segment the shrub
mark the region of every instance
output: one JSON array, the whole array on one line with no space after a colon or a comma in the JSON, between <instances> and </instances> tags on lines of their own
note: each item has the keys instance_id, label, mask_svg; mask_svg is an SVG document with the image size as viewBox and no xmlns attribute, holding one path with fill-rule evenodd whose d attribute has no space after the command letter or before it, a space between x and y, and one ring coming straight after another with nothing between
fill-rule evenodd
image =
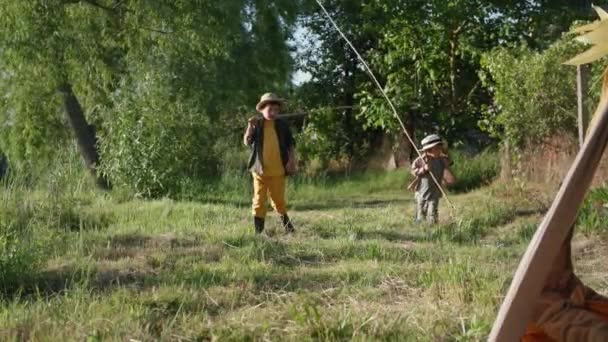
<instances>
[{"instance_id":1,"label":"shrub","mask_svg":"<svg viewBox=\"0 0 608 342\"><path fill-rule=\"evenodd\" d=\"M586 196L582 207L579 213L577 221L577 229L584 233L605 232L608 230L608 185L604 183L604 185L589 192Z\"/></svg>"},{"instance_id":2,"label":"shrub","mask_svg":"<svg viewBox=\"0 0 608 342\"><path fill-rule=\"evenodd\" d=\"M49 232L41 226L39 219L35 217L36 205L18 190L7 190L2 193L2 198L0 202L0 292L5 293L16 290L33 278L42 263L44 255L44 242L48 236Z\"/></svg>"},{"instance_id":3,"label":"shrub","mask_svg":"<svg viewBox=\"0 0 608 342\"><path fill-rule=\"evenodd\" d=\"M456 151L449 155L454 162L453 171L458 181L450 189L456 192L468 191L488 184L494 180L500 173L500 159L498 154L495 150L491 149L472 157L468 156L462 152Z\"/></svg>"},{"instance_id":4,"label":"shrub","mask_svg":"<svg viewBox=\"0 0 608 342\"><path fill-rule=\"evenodd\" d=\"M566 35L541 53L524 46L509 48L500 48L484 55L482 65L487 74L482 75L483 82L494 93L494 104L486 108L484 118L480 123L481 127L496 137L506 141L514 147L521 147L528 143L540 142L557 134L576 134L576 69L571 66L563 65L564 62L584 49L582 45L574 40L570 35ZM599 91L596 80L601 76L601 69L595 66L592 72L591 90L589 94L593 99L597 98ZM588 105L595 106L595 100L590 100Z\"/></svg>"},{"instance_id":5,"label":"shrub","mask_svg":"<svg viewBox=\"0 0 608 342\"><path fill-rule=\"evenodd\" d=\"M106 130L101 136L102 158L101 170L109 177L112 182L120 187L127 187L136 195L144 197L155 197L179 192L180 181L184 178L201 178L206 174L214 172L218 162L213 154L214 134L209 118L198 111L196 106L188 104L185 99L181 102L170 95L162 83L156 80L150 80L139 85L134 89L117 97L114 112L119 112L115 119L107 122Z\"/></svg>"}]
</instances>

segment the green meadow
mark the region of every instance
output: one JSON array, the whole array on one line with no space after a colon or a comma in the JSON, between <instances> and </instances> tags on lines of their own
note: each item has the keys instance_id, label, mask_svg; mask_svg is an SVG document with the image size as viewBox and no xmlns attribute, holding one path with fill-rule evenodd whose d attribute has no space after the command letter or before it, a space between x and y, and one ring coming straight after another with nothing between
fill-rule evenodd
<instances>
[{"instance_id":1,"label":"green meadow","mask_svg":"<svg viewBox=\"0 0 608 342\"><path fill-rule=\"evenodd\" d=\"M193 200L138 200L90 190L85 186L50 185L42 191L7 185L2 195L2 304L0 308L1 340L57 341L61 340L172 341L241 340L391 340L466 341L485 339L522 253L548 205L550 197L530 187L496 181L488 184L480 181L495 171L474 166L497 164L471 161L457 169L464 182L476 176L475 187L456 189L449 194L454 210L442 199L438 226L415 225L413 194L404 189L411 179L404 170L311 179L298 178L290 182L288 193L297 233L286 236L275 213L268 214L266 234L255 236L250 215L250 187L247 175L220 180ZM603 231L588 229L576 238L577 268L585 281L602 292L608 288L598 260L608 251L599 238Z\"/></svg>"}]
</instances>

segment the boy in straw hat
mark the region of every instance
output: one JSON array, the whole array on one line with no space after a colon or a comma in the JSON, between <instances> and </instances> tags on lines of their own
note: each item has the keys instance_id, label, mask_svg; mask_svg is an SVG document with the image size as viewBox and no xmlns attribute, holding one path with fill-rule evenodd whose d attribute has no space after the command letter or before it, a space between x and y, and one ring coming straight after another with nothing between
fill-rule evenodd
<instances>
[{"instance_id":1,"label":"boy in straw hat","mask_svg":"<svg viewBox=\"0 0 608 342\"><path fill-rule=\"evenodd\" d=\"M286 176L295 173L296 169L295 152L295 141L287 123L277 117L284 101L275 94L266 92L261 98L255 109L262 114L261 118L250 118L244 136L244 144L251 146L252 151L248 167L252 173L253 178L254 192L252 208L254 219L254 225L256 233L263 233L267 206L267 199L269 194L274 209L281 217L282 223L287 233L294 233L294 227L287 214L285 195Z\"/></svg>"},{"instance_id":2,"label":"boy in straw hat","mask_svg":"<svg viewBox=\"0 0 608 342\"><path fill-rule=\"evenodd\" d=\"M419 222L426 220L432 224L436 223L438 219L438 206L442 193L431 176L431 172L435 179L440 183L444 181L448 184L453 184L455 179L450 169L450 163L447 157L443 152L443 143L440 137L434 133L425 137L422 141L422 156L417 158L412 164L411 172L416 178L415 187L416 193L415 197L417 204L416 221Z\"/></svg>"}]
</instances>

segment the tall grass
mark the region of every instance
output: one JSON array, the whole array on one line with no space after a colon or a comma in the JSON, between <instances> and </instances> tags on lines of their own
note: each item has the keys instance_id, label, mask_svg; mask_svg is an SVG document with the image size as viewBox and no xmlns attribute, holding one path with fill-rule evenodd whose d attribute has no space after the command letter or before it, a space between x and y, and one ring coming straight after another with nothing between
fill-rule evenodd
<instances>
[{"instance_id":1,"label":"tall grass","mask_svg":"<svg viewBox=\"0 0 608 342\"><path fill-rule=\"evenodd\" d=\"M35 281L42 266L61 237L62 233L92 229L106 225L111 220L110 215L85 210L95 199L104 195L95 190L93 181L86 172L79 157L71 150L57 157L56 162L48 166L45 173L28 173L14 169L0 184L0 294L9 295L23 290L28 291L35 290Z\"/></svg>"},{"instance_id":2,"label":"tall grass","mask_svg":"<svg viewBox=\"0 0 608 342\"><path fill-rule=\"evenodd\" d=\"M128 194L106 194L93 191L77 170L58 170L38 189L16 186L4 195L0 213L12 220L1 224L22 235L11 246L24 253L2 265L17 272L7 275L6 296L0 307L0 339L65 340L268 340L312 341L321 340L481 340L487 335L505 284L519 257L521 244L517 230L503 230L515 245L499 246L486 243L499 228L517 218L518 210L529 206L518 198L507 200L487 189L451 197L462 212L461 218L436 227L415 226L409 221L415 205L405 187L411 178L407 170L353 174L348 177L295 177L289 181L288 195L295 202L296 235L285 236L276 220L268 220L267 237L253 234L248 209L251 191L251 176L245 172L227 172L215 179L189 184L188 201L129 199ZM487 171L470 169L460 179L475 178ZM18 291L38 288L42 289L25 298ZM10 249L2 249L2 255L11 256ZM489 164L479 162L479 169Z\"/></svg>"},{"instance_id":3,"label":"tall grass","mask_svg":"<svg viewBox=\"0 0 608 342\"><path fill-rule=\"evenodd\" d=\"M468 156L462 152L458 151L451 152L450 156L454 162L453 171L458 180L455 185L451 187L451 191L460 192L468 191L490 184L500 173L500 158L498 152L493 149L488 149L475 156Z\"/></svg>"},{"instance_id":4,"label":"tall grass","mask_svg":"<svg viewBox=\"0 0 608 342\"><path fill-rule=\"evenodd\" d=\"M303 200L312 200L335 199L339 196L366 195L385 191L400 192L407 192L406 187L413 180L408 167L392 171L377 171L355 172L347 176L341 174L320 174L312 177L303 172L288 179L288 197ZM241 169L226 169L221 175L186 184L176 198L214 202L231 201L237 203L244 203L250 200L252 189L252 183L251 176L248 171ZM498 176L500 169L500 162L498 154L495 150L487 150L475 156L469 156L459 151L452 152L451 157L454 162L453 170L457 178L457 183L449 189L454 192L466 192L489 184Z\"/></svg>"},{"instance_id":5,"label":"tall grass","mask_svg":"<svg viewBox=\"0 0 608 342\"><path fill-rule=\"evenodd\" d=\"M19 285L30 280L41 265L43 260L44 241L48 231L40 228L39 223L34 217L36 209L36 204L32 202L16 189L9 187L0 193L0 292L5 293L16 290Z\"/></svg>"},{"instance_id":6,"label":"tall grass","mask_svg":"<svg viewBox=\"0 0 608 342\"><path fill-rule=\"evenodd\" d=\"M603 184L603 185L587 193L582 207L579 213L577 221L577 229L586 234L597 233L603 233L608 232L608 184Z\"/></svg>"}]
</instances>

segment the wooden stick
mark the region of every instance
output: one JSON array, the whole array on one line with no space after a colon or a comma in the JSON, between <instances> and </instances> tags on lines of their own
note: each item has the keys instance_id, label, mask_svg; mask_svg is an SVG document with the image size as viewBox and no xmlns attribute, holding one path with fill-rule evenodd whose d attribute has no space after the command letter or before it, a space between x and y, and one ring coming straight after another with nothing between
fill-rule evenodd
<instances>
[{"instance_id":1,"label":"wooden stick","mask_svg":"<svg viewBox=\"0 0 608 342\"><path fill-rule=\"evenodd\" d=\"M420 177L415 177L415 179L408 185L407 189L411 191L415 191L417 187L420 182Z\"/></svg>"},{"instance_id":2,"label":"wooden stick","mask_svg":"<svg viewBox=\"0 0 608 342\"><path fill-rule=\"evenodd\" d=\"M579 143L579 148L583 147L583 143L585 138L585 134L587 130L588 120L587 110L585 107L585 99L587 94L588 88L588 82L590 70L590 64L583 65L577 65L577 103L578 121Z\"/></svg>"},{"instance_id":3,"label":"wooden stick","mask_svg":"<svg viewBox=\"0 0 608 342\"><path fill-rule=\"evenodd\" d=\"M592 180L608 141L608 97L602 100L595 114L597 119L568 173L551 207L533 237L519 265L507 294L499 311L488 341L519 341L524 334L537 300L540 295L551 265L568 235L569 230L574 223L585 194Z\"/></svg>"},{"instance_id":4,"label":"wooden stick","mask_svg":"<svg viewBox=\"0 0 608 342\"><path fill-rule=\"evenodd\" d=\"M293 113L289 113L281 114L277 115L277 118L285 118L301 116L305 116L311 114L310 112L297 112Z\"/></svg>"},{"instance_id":5,"label":"wooden stick","mask_svg":"<svg viewBox=\"0 0 608 342\"><path fill-rule=\"evenodd\" d=\"M288 113L280 114L276 117L281 118L286 118L291 117L304 116L312 114L312 112L296 112L292 113ZM339 106L337 107L332 107L326 109L333 110L354 109L358 107L356 106Z\"/></svg>"}]
</instances>

